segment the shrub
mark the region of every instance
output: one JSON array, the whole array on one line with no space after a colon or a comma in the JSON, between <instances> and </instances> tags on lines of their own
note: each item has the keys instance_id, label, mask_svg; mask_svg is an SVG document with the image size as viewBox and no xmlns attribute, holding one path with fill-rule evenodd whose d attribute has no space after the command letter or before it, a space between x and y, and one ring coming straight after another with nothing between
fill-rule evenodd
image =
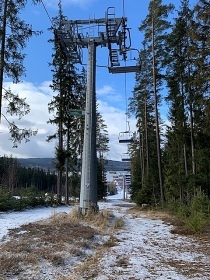
<instances>
[{"instance_id":1,"label":"shrub","mask_svg":"<svg viewBox=\"0 0 210 280\"><path fill-rule=\"evenodd\" d=\"M186 227L192 231L194 233L200 233L203 229L208 223L209 209L209 205L210 203L207 197L202 190L197 190L195 195L192 199L189 207L190 213L188 217L186 218L185 223Z\"/></svg>"},{"instance_id":2,"label":"shrub","mask_svg":"<svg viewBox=\"0 0 210 280\"><path fill-rule=\"evenodd\" d=\"M204 192L199 189L198 191L197 189L195 196L192 198L191 203L191 210L197 212L201 212L205 214L205 215L209 215L209 208L210 202L208 198L205 194Z\"/></svg>"},{"instance_id":3,"label":"shrub","mask_svg":"<svg viewBox=\"0 0 210 280\"><path fill-rule=\"evenodd\" d=\"M190 230L191 232L196 233L201 233L203 229L207 223L206 217L204 213L200 211L196 211L198 212L192 212L190 216L189 217L185 219L185 224L186 228Z\"/></svg>"},{"instance_id":4,"label":"shrub","mask_svg":"<svg viewBox=\"0 0 210 280\"><path fill-rule=\"evenodd\" d=\"M13 208L12 207L12 206L16 200L14 197L12 197L11 193L8 188L4 187L1 187L0 194L0 210L3 211L7 211Z\"/></svg>"},{"instance_id":5,"label":"shrub","mask_svg":"<svg viewBox=\"0 0 210 280\"><path fill-rule=\"evenodd\" d=\"M20 192L20 196L18 197L13 197L11 193L7 187L1 187L0 190L0 211L5 211L12 210L19 211L27 207L35 207L41 205L45 205L45 200L43 195L39 193L36 192L34 188L22 189Z\"/></svg>"},{"instance_id":6,"label":"shrub","mask_svg":"<svg viewBox=\"0 0 210 280\"><path fill-rule=\"evenodd\" d=\"M150 202L150 196L147 190L143 188L141 189L139 189L136 195L134 200L137 204L138 205L146 204L150 204L151 200Z\"/></svg>"},{"instance_id":7,"label":"shrub","mask_svg":"<svg viewBox=\"0 0 210 280\"><path fill-rule=\"evenodd\" d=\"M175 208L176 208L176 215L177 221L181 222L187 230L188 229L194 233L201 233L204 228L208 223L209 212L209 208L210 202L204 192L200 190L197 190L195 194L192 198L188 203L177 203Z\"/></svg>"}]
</instances>

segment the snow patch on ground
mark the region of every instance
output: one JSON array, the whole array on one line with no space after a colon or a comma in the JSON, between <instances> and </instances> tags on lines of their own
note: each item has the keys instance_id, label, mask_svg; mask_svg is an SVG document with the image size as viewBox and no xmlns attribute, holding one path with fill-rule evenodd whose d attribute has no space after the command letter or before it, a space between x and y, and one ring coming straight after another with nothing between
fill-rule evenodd
<instances>
[{"instance_id":1,"label":"snow patch on ground","mask_svg":"<svg viewBox=\"0 0 210 280\"><path fill-rule=\"evenodd\" d=\"M66 206L60 206L55 208L51 207L42 207L30 209L27 209L22 211L4 212L0 212L0 242L2 239L4 240L7 234L9 229L17 228L24 224L26 224L38 221L48 218L56 213L63 212L69 213L72 209L72 207Z\"/></svg>"},{"instance_id":2,"label":"snow patch on ground","mask_svg":"<svg viewBox=\"0 0 210 280\"><path fill-rule=\"evenodd\" d=\"M210 279L210 274L209 267L210 261L209 256L206 256L196 251L196 244L194 244L194 251L192 248L193 239L169 233L172 227L173 226L166 225L160 220L152 220L143 218L134 218L129 214L124 214L125 209L122 207L121 212L125 222L125 227L116 237L121 240L117 246L116 246L101 259L100 263L102 268L103 278L100 276L94 279L110 279L108 275L115 275L119 279L151 279L158 280L171 279L175 280L196 279ZM178 263L184 266L182 272L184 271L186 264L190 263L199 268L202 273L200 264L204 265L204 269L209 270L205 277L191 275L190 277L186 276L179 272L176 268L171 265L174 263ZM123 257L125 259L125 263L123 266ZM117 262L122 265L116 266ZM132 278L129 278L132 271ZM118 201L116 205L120 205Z\"/></svg>"},{"instance_id":3,"label":"snow patch on ground","mask_svg":"<svg viewBox=\"0 0 210 280\"><path fill-rule=\"evenodd\" d=\"M116 218L123 218L125 225L113 232L114 236L118 241L115 246L103 251L100 256L99 262L90 267L83 275L74 274L74 267L70 267L72 272L75 276L71 278L69 267L71 260L66 268L67 275L65 275L65 267L59 267L57 272L63 269L63 274L73 280L93 279L98 280L129 280L164 280L168 279L177 280L210 280L210 257L209 253L203 253L200 248L200 244L196 243L195 239L170 233L172 226L166 224L160 220L153 220L146 217L142 214L137 215L127 214L126 210L134 205L134 204L122 200L122 193L108 197L107 202L99 202L99 209L106 209L112 211ZM39 208L27 210L20 212L0 213L0 241L5 239L9 228L13 228L18 227L23 224L29 223L48 218L58 212L64 212L68 213L73 208L65 206L54 208ZM56 267L49 267L49 264L43 264L40 270L39 278L32 278L41 280L56 279ZM94 275L90 279L88 275ZM106 234L104 237L108 238Z\"/></svg>"}]
</instances>

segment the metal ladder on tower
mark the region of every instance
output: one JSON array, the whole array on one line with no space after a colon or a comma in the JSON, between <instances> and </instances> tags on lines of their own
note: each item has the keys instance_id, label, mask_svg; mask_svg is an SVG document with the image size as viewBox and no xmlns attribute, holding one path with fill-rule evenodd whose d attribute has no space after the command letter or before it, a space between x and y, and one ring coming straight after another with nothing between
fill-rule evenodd
<instances>
[{"instance_id":1,"label":"metal ladder on tower","mask_svg":"<svg viewBox=\"0 0 210 280\"><path fill-rule=\"evenodd\" d=\"M115 18L115 8L113 7L108 7L107 12L107 33L109 40L110 40L116 36L116 28L117 24Z\"/></svg>"},{"instance_id":2,"label":"metal ladder on tower","mask_svg":"<svg viewBox=\"0 0 210 280\"><path fill-rule=\"evenodd\" d=\"M107 30L108 44L110 61L111 65L111 67L115 66L119 66L120 65L118 57L118 50L116 49L112 49L111 46L112 40L116 38L117 27L117 23L115 19L115 8L113 7L109 7L107 10L107 27L106 25Z\"/></svg>"},{"instance_id":3,"label":"metal ladder on tower","mask_svg":"<svg viewBox=\"0 0 210 280\"><path fill-rule=\"evenodd\" d=\"M110 49L110 59L111 67L120 66L120 64L118 56L118 50L116 49Z\"/></svg>"}]
</instances>

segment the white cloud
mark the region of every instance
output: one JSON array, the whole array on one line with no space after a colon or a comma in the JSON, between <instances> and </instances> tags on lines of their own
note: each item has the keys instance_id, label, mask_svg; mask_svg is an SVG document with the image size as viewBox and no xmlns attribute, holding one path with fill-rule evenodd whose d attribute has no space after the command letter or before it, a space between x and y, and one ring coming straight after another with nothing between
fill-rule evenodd
<instances>
[{"instance_id":1,"label":"white cloud","mask_svg":"<svg viewBox=\"0 0 210 280\"><path fill-rule=\"evenodd\" d=\"M118 107L123 106L125 106L125 100L123 95L118 93L114 88L109 85L105 85L101 88L98 88L96 91L97 96L97 100L103 100L103 101L108 103L112 105L113 107L116 103Z\"/></svg>"},{"instance_id":2,"label":"white cloud","mask_svg":"<svg viewBox=\"0 0 210 280\"><path fill-rule=\"evenodd\" d=\"M118 107L109 106L109 104L105 102L98 100L99 107L99 111L101 114L107 126L107 129L109 134L109 138L110 142L109 141L110 150L108 158L114 160L121 160L121 154L127 152L127 144L123 144L119 143L118 137L120 132L123 132L128 130L128 124L126 124L126 116L124 111L117 108ZM136 120L133 118L129 119L128 118L130 129L133 133L136 129Z\"/></svg>"},{"instance_id":3,"label":"white cloud","mask_svg":"<svg viewBox=\"0 0 210 280\"><path fill-rule=\"evenodd\" d=\"M28 82L24 82L19 84L15 84L8 82L4 83L4 88L8 89L9 88L15 93L16 93L22 98L26 98L26 102L30 105L31 111L28 115L25 116L19 121L17 117L12 117L6 116L11 121L15 121L18 126L22 128L30 128L33 130L38 130L38 134L30 138L30 142L26 143L22 142L17 148L12 148L13 144L10 140L10 136L8 130L8 123L2 116L2 120L0 128L1 145L0 150L0 155L6 155L10 156L11 154L15 157L54 157L54 147L55 143L47 143L46 140L47 137L55 132L55 127L47 123L51 115L48 112L48 103L51 101L53 94L48 86L50 82L46 82L42 84L37 86L33 84ZM3 102L2 111L5 115L5 106L7 105Z\"/></svg>"},{"instance_id":4,"label":"white cloud","mask_svg":"<svg viewBox=\"0 0 210 280\"><path fill-rule=\"evenodd\" d=\"M102 88L98 89L96 90L98 91L96 91L99 96L104 96L105 95L106 97L107 94L111 94L115 93L115 91L112 87L108 85L104 85Z\"/></svg>"},{"instance_id":5,"label":"white cloud","mask_svg":"<svg viewBox=\"0 0 210 280\"><path fill-rule=\"evenodd\" d=\"M19 127L30 128L33 130L39 129L37 136L31 137L30 142L21 144L16 148L12 148L13 144L9 139L10 137L7 126L7 122L2 117L2 122L0 128L1 145L0 148L0 155L6 155L10 156L11 154L15 157L54 157L54 150L55 142L50 143L46 142L47 136L52 135L55 131L56 127L49 124L47 122L51 116L48 112L48 103L52 100L53 93L49 87L50 82L46 81L41 84L37 85L28 82L24 82L19 84L14 84L7 82L3 85L6 89L10 88L14 93L18 93L21 98L26 98L26 102L30 104L31 112L19 121ZM121 154L127 152L127 144L119 144L118 139L119 133L126 130L126 118L125 111L124 111L116 107L120 104L110 106L109 102L101 100L99 96L98 102L100 111L107 126L110 140L110 151L108 157L110 159L117 160L121 160ZM105 91L112 92L113 89L109 86L105 86L99 91L102 95ZM135 131L135 119L129 119L130 123L131 131ZM2 108L5 113L5 103ZM9 118L11 121L15 118Z\"/></svg>"}]
</instances>

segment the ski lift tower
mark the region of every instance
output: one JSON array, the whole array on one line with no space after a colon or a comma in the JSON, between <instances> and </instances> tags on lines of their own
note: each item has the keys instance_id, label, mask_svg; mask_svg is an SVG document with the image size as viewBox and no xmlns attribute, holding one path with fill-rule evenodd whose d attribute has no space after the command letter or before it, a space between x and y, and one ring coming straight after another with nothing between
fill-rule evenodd
<instances>
[{"instance_id":1,"label":"ski lift tower","mask_svg":"<svg viewBox=\"0 0 210 280\"><path fill-rule=\"evenodd\" d=\"M81 48L88 48L87 86L86 95L85 121L83 150L82 159L82 167L81 182L79 211L84 215L90 207L91 208L98 211L97 200L97 167L96 144L96 91L95 87L96 83L96 46L108 47L111 64L110 73L117 65L117 72L120 72L118 60L115 63L116 57L116 49L112 50L112 44L116 44L119 45L119 51L125 55L125 51L123 44L125 40L125 24L127 20L125 17L119 18L115 18L115 7L109 7L105 16L106 18L82 20L67 20L62 21L59 29L54 32L62 50L65 54L73 59L75 63L81 63Z\"/></svg>"}]
</instances>

